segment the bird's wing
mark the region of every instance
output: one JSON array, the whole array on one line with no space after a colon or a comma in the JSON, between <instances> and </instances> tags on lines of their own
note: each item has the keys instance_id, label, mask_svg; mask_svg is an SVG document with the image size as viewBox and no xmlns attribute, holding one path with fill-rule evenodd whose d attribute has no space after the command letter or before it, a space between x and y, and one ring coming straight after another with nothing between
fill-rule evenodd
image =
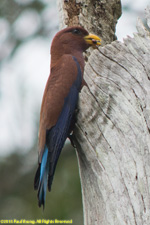
<instances>
[{"instance_id":1,"label":"bird's wing","mask_svg":"<svg viewBox=\"0 0 150 225\"><path fill-rule=\"evenodd\" d=\"M70 114L73 114L73 106L77 104L76 94L76 90L81 88L82 78L81 70L78 62L76 58L70 55L64 55L51 70L51 73L47 82L46 87L44 93L41 109L40 117L39 138L39 163L41 163L42 157L46 142L46 136L50 133L60 132L60 137L55 140L56 143L53 143L53 145L61 145L61 135L65 135L67 139L67 137L64 131L65 131L68 121ZM55 152L55 150L52 151ZM61 133L60 131L61 128ZM56 158L56 153L55 156Z\"/></svg>"}]
</instances>

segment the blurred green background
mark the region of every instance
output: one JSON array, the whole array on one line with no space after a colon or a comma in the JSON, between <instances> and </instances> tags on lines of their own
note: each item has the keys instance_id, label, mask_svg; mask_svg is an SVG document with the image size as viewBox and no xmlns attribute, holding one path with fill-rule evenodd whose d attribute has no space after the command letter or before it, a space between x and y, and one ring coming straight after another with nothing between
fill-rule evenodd
<instances>
[{"instance_id":1,"label":"blurred green background","mask_svg":"<svg viewBox=\"0 0 150 225\"><path fill-rule=\"evenodd\" d=\"M52 39L59 28L58 13L57 11L56 0L1 0L0 3L0 219L30 219L34 220L39 219L63 219L68 220L72 219L74 224L83 225L83 220L81 191L77 161L75 150L71 146L67 141L58 162L51 193L47 192L45 211L38 207L37 198L37 194L33 189L33 182L38 160L37 148L40 107L45 84L49 74L50 62L50 47ZM133 0L132 2L128 0L122 0L123 10L123 14L117 26L117 35L120 40L127 35L131 35L136 30L135 25L137 16L144 18L144 9L148 3L148 0Z\"/></svg>"},{"instance_id":2,"label":"blurred green background","mask_svg":"<svg viewBox=\"0 0 150 225\"><path fill-rule=\"evenodd\" d=\"M36 160L35 161L36 148L34 148L27 154L12 154L8 157L2 160L0 164L0 175L1 179L0 192L0 219L43 219L61 219L68 220L72 219L75 224L82 224L82 216L81 195L77 164L74 150L67 145L62 154L58 163L52 188L52 192L47 192L46 204L43 212L43 209L38 207L37 202L36 193L33 189L33 181L35 172Z\"/></svg>"}]
</instances>

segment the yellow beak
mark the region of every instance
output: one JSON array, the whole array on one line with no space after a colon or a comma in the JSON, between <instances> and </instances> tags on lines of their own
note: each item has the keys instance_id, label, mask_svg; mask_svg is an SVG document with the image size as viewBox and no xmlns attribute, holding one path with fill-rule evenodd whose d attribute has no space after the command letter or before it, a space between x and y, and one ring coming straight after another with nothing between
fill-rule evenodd
<instances>
[{"instance_id":1,"label":"yellow beak","mask_svg":"<svg viewBox=\"0 0 150 225\"><path fill-rule=\"evenodd\" d=\"M87 44L91 45L92 46L100 46L101 44L101 39L97 36L93 34L90 34L84 37L84 38Z\"/></svg>"}]
</instances>

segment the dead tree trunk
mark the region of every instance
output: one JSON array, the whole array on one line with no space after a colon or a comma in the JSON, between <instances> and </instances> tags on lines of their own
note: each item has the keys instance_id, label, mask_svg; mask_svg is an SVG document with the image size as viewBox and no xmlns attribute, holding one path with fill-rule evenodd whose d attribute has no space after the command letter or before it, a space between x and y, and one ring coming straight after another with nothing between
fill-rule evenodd
<instances>
[{"instance_id":1,"label":"dead tree trunk","mask_svg":"<svg viewBox=\"0 0 150 225\"><path fill-rule=\"evenodd\" d=\"M82 193L84 213L84 225L123 225L127 224L136 225L146 225L150 224L150 35L149 31L145 28L139 19L137 22L137 32L133 38L128 37L123 43L116 41L113 42L93 51L86 64L84 76L89 88L84 87L80 93L78 120L75 131L75 137L77 145L77 152L79 164L82 189ZM114 40L114 36L115 24L120 13L119 6L119 2L114 0L104 1L88 0L68 1L65 3L61 0L61 23L68 25L72 25L75 17L79 24L85 25L85 28L98 34L103 38L105 44ZM146 13L148 26L150 27L150 8L147 8ZM92 6L101 10L100 16L94 15ZM71 6L72 2L77 10L73 11L72 17L69 16L68 10L72 10ZM110 24L106 22L108 18L111 18ZM102 13L103 24L101 24L101 13Z\"/></svg>"}]
</instances>

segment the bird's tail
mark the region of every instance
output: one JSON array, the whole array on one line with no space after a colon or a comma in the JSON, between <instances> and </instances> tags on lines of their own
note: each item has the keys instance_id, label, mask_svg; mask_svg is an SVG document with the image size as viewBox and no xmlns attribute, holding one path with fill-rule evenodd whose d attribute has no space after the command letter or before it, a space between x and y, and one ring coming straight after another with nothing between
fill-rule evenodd
<instances>
[{"instance_id":1,"label":"bird's tail","mask_svg":"<svg viewBox=\"0 0 150 225\"><path fill-rule=\"evenodd\" d=\"M39 206L40 208L42 204L44 209L46 194L47 185L48 173L48 165L47 161L48 157L48 149L46 146L43 154L41 165L40 163L36 173L34 183L34 189L37 190L38 188L38 194Z\"/></svg>"}]
</instances>

